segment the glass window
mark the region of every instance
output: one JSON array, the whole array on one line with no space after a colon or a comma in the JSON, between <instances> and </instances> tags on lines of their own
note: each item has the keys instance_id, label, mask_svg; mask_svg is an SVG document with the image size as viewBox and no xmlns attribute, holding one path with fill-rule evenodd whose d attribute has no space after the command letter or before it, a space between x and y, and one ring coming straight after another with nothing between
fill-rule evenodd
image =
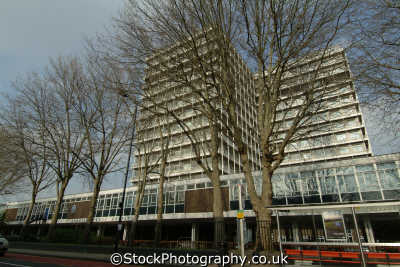
<instances>
[{"instance_id":1,"label":"glass window","mask_svg":"<svg viewBox=\"0 0 400 267\"><path fill-rule=\"evenodd\" d=\"M374 171L374 166L371 164L367 164L369 165L358 165L357 164L356 169L358 172L367 171Z\"/></svg>"},{"instance_id":2,"label":"glass window","mask_svg":"<svg viewBox=\"0 0 400 267\"><path fill-rule=\"evenodd\" d=\"M106 199L105 206L105 208L110 208L111 204L111 199Z\"/></svg>"},{"instance_id":3,"label":"glass window","mask_svg":"<svg viewBox=\"0 0 400 267\"><path fill-rule=\"evenodd\" d=\"M313 151L313 157L316 158L323 158L324 156L324 150L322 149L317 149Z\"/></svg>"},{"instance_id":4,"label":"glass window","mask_svg":"<svg viewBox=\"0 0 400 267\"><path fill-rule=\"evenodd\" d=\"M302 183L303 194L306 195L311 195L318 194L318 190L319 191L317 182L316 178L311 178L307 179L302 179L303 185Z\"/></svg>"},{"instance_id":5,"label":"glass window","mask_svg":"<svg viewBox=\"0 0 400 267\"><path fill-rule=\"evenodd\" d=\"M200 183L196 184L196 189L201 189L205 188L205 183Z\"/></svg>"},{"instance_id":6,"label":"glass window","mask_svg":"<svg viewBox=\"0 0 400 267\"><path fill-rule=\"evenodd\" d=\"M340 175L338 176L339 182L339 186L341 193L348 192L358 192L357 187L354 175Z\"/></svg>"},{"instance_id":7,"label":"glass window","mask_svg":"<svg viewBox=\"0 0 400 267\"><path fill-rule=\"evenodd\" d=\"M350 151L349 147L345 146L343 147L339 147L339 153L342 154L346 154L350 153Z\"/></svg>"},{"instance_id":8,"label":"glass window","mask_svg":"<svg viewBox=\"0 0 400 267\"><path fill-rule=\"evenodd\" d=\"M231 193L230 197L230 201L237 200L238 200L238 186L234 185L232 187L231 185L231 189L230 191Z\"/></svg>"},{"instance_id":9,"label":"glass window","mask_svg":"<svg viewBox=\"0 0 400 267\"><path fill-rule=\"evenodd\" d=\"M115 208L118 206L118 198L113 198L112 201L112 207Z\"/></svg>"},{"instance_id":10,"label":"glass window","mask_svg":"<svg viewBox=\"0 0 400 267\"><path fill-rule=\"evenodd\" d=\"M125 208L132 207L133 205L133 196L127 196L125 206Z\"/></svg>"},{"instance_id":11,"label":"glass window","mask_svg":"<svg viewBox=\"0 0 400 267\"><path fill-rule=\"evenodd\" d=\"M379 188L378 182L377 179L375 172L367 172L365 173L358 173L358 178L360 186L361 191L371 191L378 190Z\"/></svg>"},{"instance_id":12,"label":"glass window","mask_svg":"<svg viewBox=\"0 0 400 267\"><path fill-rule=\"evenodd\" d=\"M346 133L342 133L340 134L336 134L336 140L340 142L347 140L346 139Z\"/></svg>"},{"instance_id":13,"label":"glass window","mask_svg":"<svg viewBox=\"0 0 400 267\"><path fill-rule=\"evenodd\" d=\"M356 132L350 132L349 134L349 138L352 140L356 140L361 138L361 133L358 131L354 131Z\"/></svg>"},{"instance_id":14,"label":"glass window","mask_svg":"<svg viewBox=\"0 0 400 267\"><path fill-rule=\"evenodd\" d=\"M353 167L340 167L342 168L337 168L336 170L337 174L351 174L355 173L353 171Z\"/></svg>"},{"instance_id":15,"label":"glass window","mask_svg":"<svg viewBox=\"0 0 400 267\"><path fill-rule=\"evenodd\" d=\"M149 199L149 195L144 195L142 201L141 206L147 206Z\"/></svg>"},{"instance_id":16,"label":"glass window","mask_svg":"<svg viewBox=\"0 0 400 267\"><path fill-rule=\"evenodd\" d=\"M194 189L195 185L193 184L188 184L187 186L187 190L191 190Z\"/></svg>"},{"instance_id":17,"label":"glass window","mask_svg":"<svg viewBox=\"0 0 400 267\"><path fill-rule=\"evenodd\" d=\"M227 186L228 185L228 181L221 181L221 184L219 185L223 186Z\"/></svg>"},{"instance_id":18,"label":"glass window","mask_svg":"<svg viewBox=\"0 0 400 267\"><path fill-rule=\"evenodd\" d=\"M400 188L400 179L398 175L398 171L395 169L396 170L391 170L379 171L379 175L381 180L382 187L385 189L391 189Z\"/></svg>"},{"instance_id":19,"label":"glass window","mask_svg":"<svg viewBox=\"0 0 400 267\"><path fill-rule=\"evenodd\" d=\"M354 145L352 148L353 152L357 153L360 152L364 152L365 150L365 146L362 144L358 144L360 145Z\"/></svg>"},{"instance_id":20,"label":"glass window","mask_svg":"<svg viewBox=\"0 0 400 267\"><path fill-rule=\"evenodd\" d=\"M169 192L168 195L168 204L175 204L175 192Z\"/></svg>"},{"instance_id":21,"label":"glass window","mask_svg":"<svg viewBox=\"0 0 400 267\"><path fill-rule=\"evenodd\" d=\"M272 180L273 192L274 196L285 196L286 194L289 190L286 183L285 183L283 175L281 178L279 175L274 175L272 176Z\"/></svg>"},{"instance_id":22,"label":"glass window","mask_svg":"<svg viewBox=\"0 0 400 267\"><path fill-rule=\"evenodd\" d=\"M320 179L320 183L322 192L322 194L334 194L338 193L338 190L336 185L336 181L334 176L330 176L326 177L323 177Z\"/></svg>"},{"instance_id":23,"label":"glass window","mask_svg":"<svg viewBox=\"0 0 400 267\"><path fill-rule=\"evenodd\" d=\"M377 168L378 170L387 169L396 169L396 166L395 162L387 162L383 163L377 163Z\"/></svg>"},{"instance_id":24,"label":"glass window","mask_svg":"<svg viewBox=\"0 0 400 267\"><path fill-rule=\"evenodd\" d=\"M157 201L157 195L155 194L151 194L150 197L150 206L156 205Z\"/></svg>"},{"instance_id":25,"label":"glass window","mask_svg":"<svg viewBox=\"0 0 400 267\"><path fill-rule=\"evenodd\" d=\"M103 208L104 203L104 199L101 199L98 206L99 208Z\"/></svg>"},{"instance_id":26,"label":"glass window","mask_svg":"<svg viewBox=\"0 0 400 267\"><path fill-rule=\"evenodd\" d=\"M178 203L180 204L184 203L185 199L185 195L184 191L179 191L181 192L176 192L176 201L177 205Z\"/></svg>"},{"instance_id":27,"label":"glass window","mask_svg":"<svg viewBox=\"0 0 400 267\"><path fill-rule=\"evenodd\" d=\"M307 160L310 159L311 159L311 155L310 151L307 151L302 153L303 159Z\"/></svg>"},{"instance_id":28,"label":"glass window","mask_svg":"<svg viewBox=\"0 0 400 267\"><path fill-rule=\"evenodd\" d=\"M288 195L295 196L299 196L301 195L300 191L301 185L301 181L302 180L298 179L298 174L296 173L290 173L286 175L286 179L285 180L286 186L288 189Z\"/></svg>"}]
</instances>

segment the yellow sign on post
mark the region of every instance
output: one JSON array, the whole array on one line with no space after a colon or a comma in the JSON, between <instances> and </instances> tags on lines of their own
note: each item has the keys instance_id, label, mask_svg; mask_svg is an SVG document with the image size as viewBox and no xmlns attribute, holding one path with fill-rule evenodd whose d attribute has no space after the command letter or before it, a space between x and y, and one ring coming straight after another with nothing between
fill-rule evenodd
<instances>
[{"instance_id":1,"label":"yellow sign on post","mask_svg":"<svg viewBox=\"0 0 400 267\"><path fill-rule=\"evenodd\" d=\"M243 219L244 217L244 210L238 210L237 213L237 219Z\"/></svg>"}]
</instances>

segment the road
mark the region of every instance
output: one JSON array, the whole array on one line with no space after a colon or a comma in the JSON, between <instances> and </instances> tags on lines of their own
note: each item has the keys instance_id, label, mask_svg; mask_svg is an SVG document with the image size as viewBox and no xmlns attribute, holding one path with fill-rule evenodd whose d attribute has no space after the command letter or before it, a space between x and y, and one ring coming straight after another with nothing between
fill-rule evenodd
<instances>
[{"instance_id":1,"label":"road","mask_svg":"<svg viewBox=\"0 0 400 267\"><path fill-rule=\"evenodd\" d=\"M72 267L110 267L113 266L109 263L97 261L93 261L83 260L64 258L52 257L36 256L10 253L6 253L4 257L0 257L0 267L11 267L67 267L65 266Z\"/></svg>"}]
</instances>

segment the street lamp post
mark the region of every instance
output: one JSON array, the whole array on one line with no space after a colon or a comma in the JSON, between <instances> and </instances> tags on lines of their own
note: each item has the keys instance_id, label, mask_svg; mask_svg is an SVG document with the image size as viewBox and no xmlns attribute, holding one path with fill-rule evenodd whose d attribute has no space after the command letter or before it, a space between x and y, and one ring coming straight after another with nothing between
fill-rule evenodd
<instances>
[{"instance_id":1,"label":"street lamp post","mask_svg":"<svg viewBox=\"0 0 400 267\"><path fill-rule=\"evenodd\" d=\"M133 120L133 124L131 136L130 140L128 156L125 175L123 191L122 198L122 200L119 204L119 218L117 226L117 233L114 246L115 253L118 249L118 245L122 234L124 230L124 226L122 223L122 217L124 208L126 191L127 182L129 174L130 162L132 150L134 135L135 137L136 125L137 109L137 105L135 105L134 115ZM122 96L126 97L125 95Z\"/></svg>"}]
</instances>

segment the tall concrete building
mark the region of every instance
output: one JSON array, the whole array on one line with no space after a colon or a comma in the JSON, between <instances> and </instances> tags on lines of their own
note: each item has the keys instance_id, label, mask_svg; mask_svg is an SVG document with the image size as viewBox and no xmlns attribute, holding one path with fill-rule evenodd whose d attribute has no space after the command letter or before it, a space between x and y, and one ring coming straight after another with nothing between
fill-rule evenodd
<instances>
[{"instance_id":1,"label":"tall concrete building","mask_svg":"<svg viewBox=\"0 0 400 267\"><path fill-rule=\"evenodd\" d=\"M150 172L149 179L157 179L161 163L159 159L161 155L160 132L160 126L165 138L169 129L171 138L169 146L166 174L169 180L182 179L193 179L206 176L196 160L191 141L185 133L181 125L172 118L159 120L161 116L152 113L158 104L167 105L170 110L177 114L184 123L197 138L196 143L200 143L200 148L203 159L211 165L210 150L207 145L211 140L209 121L203 113L199 112L199 105L202 100L196 92L200 90L207 90L211 95L216 89L206 86L204 72L215 72L219 75L221 66L220 59L214 52L217 48L215 40L206 42L204 37L200 35L197 40L198 44L196 52L182 44L178 44L162 51L147 59L147 73L145 79L146 85L144 89L146 95L144 102L145 107L141 109L140 119L142 126L139 130L136 146L144 148L135 153L136 160L150 154L151 164L158 165ZM256 135L251 133L250 129L256 128L256 107L253 75L239 54L232 48L229 53L230 73L236 87L236 96L239 100L237 110L238 119L244 138L249 145L250 161L254 170L259 170L259 155ZM241 172L242 168L239 154L234 144L220 133L219 138L220 145L218 153L219 161L219 168L222 175ZM208 59L210 64L207 66L199 67L192 63L199 57ZM144 165L144 160L137 160L133 168L137 174ZM222 114L218 100L214 105L216 110Z\"/></svg>"},{"instance_id":2,"label":"tall concrete building","mask_svg":"<svg viewBox=\"0 0 400 267\"><path fill-rule=\"evenodd\" d=\"M282 96L278 106L277 121L274 134L276 142L283 138L302 104L300 94L309 88L322 97L318 102L319 108L301 130L309 133L296 137L286 148L286 157L281 166L286 166L368 156L372 155L362 115L344 50L340 48L331 48L322 58L319 54L292 63L284 76L282 91L298 91L298 93L290 93L289 97ZM192 130L198 133L200 143L210 142L209 126L206 117L198 112L195 107L201 101L182 80L187 79L198 88L206 88L202 74L204 67L200 70L195 68L193 63L198 55L194 55L186 46L177 44L154 55L147 60L148 64L145 89L148 98L152 98L145 107L150 109L158 103L165 103L180 116ZM200 166L196 163L190 140L185 134L179 124L172 119L159 123L156 116L142 109L141 120L150 120L140 129L138 144L148 148L136 152L136 158L151 154L152 164L161 165L157 160L161 154L159 128L162 127L165 135L168 126L172 134L166 174L170 179L193 179L205 176ZM231 48L229 57L231 77L235 79L237 103L239 103L237 115L244 138L249 144L250 159L254 170L260 170L260 158L257 134L250 134L250 129L256 129L256 107L257 99L255 87L257 76L252 73L235 49ZM234 144L224 136L220 136L219 158L221 174L238 173L242 171L240 157ZM211 58L210 68L220 67L218 60L213 53L216 47L211 41L206 42L203 37L199 37L201 56ZM156 166L150 178L156 179L159 172L159 166ZM134 167L137 172L144 163L137 160ZM206 158L211 157L208 150L202 155ZM149 150L150 143L156 144Z\"/></svg>"},{"instance_id":3,"label":"tall concrete building","mask_svg":"<svg viewBox=\"0 0 400 267\"><path fill-rule=\"evenodd\" d=\"M292 142L285 148L286 156L281 166L286 166L342 159L363 157L372 155L369 141L349 66L344 50L340 48L330 48L323 56L319 54L299 60L290 65L284 76L281 90L291 92L286 96L282 96L278 105L277 124L275 131L277 142L283 138L302 104L301 93L309 89L320 99L315 102L316 108L312 110L313 114L299 131L305 134L296 136Z\"/></svg>"}]
</instances>

